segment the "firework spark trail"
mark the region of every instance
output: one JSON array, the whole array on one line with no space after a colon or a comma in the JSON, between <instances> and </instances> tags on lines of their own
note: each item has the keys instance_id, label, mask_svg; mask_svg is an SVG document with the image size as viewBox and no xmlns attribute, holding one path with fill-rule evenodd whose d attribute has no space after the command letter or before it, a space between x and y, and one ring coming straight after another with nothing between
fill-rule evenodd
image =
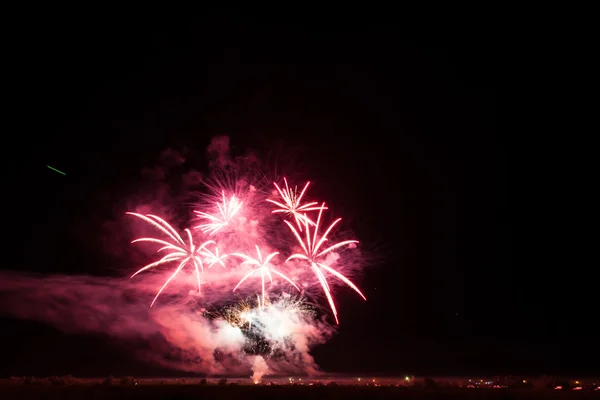
<instances>
[{"instance_id":1,"label":"firework spark trail","mask_svg":"<svg viewBox=\"0 0 600 400\"><path fill-rule=\"evenodd\" d=\"M164 264L176 261L180 262L174 273L171 275L157 293L151 304L151 308L162 292L171 281L187 264L191 262L195 269L199 294L201 291L201 280L200 273L204 271L202 256L214 254L207 250L205 246L216 243L211 240L207 241L198 247L194 245L193 239L189 229L185 229L189 239L189 244L186 243L173 227L160 217L150 214L145 216L137 213L127 212L126 214L135 216L147 222L158 229L163 233L168 236L171 242L155 238L138 238L131 243L144 242L149 242L164 245L157 251L170 250L171 252L163 257L158 261L154 262L143 267L133 274L131 278L144 271Z\"/></svg>"},{"instance_id":2,"label":"firework spark trail","mask_svg":"<svg viewBox=\"0 0 600 400\"><path fill-rule=\"evenodd\" d=\"M262 289L262 301L261 306L265 305L266 290L265 287L265 276L269 278L269 279L272 284L272 277L271 273L276 274L290 283L297 289L300 290L296 284L288 277L282 273L269 266L272 259L280 253L278 252L274 252L268 255L264 260L260 251L260 248L256 245L256 249L258 258L256 259L248 256L248 255L240 253L233 253L232 255L245 259L240 265L245 265L245 264L257 266L258 267L251 271L242 278L232 291L234 291L247 279L255 273L259 273L261 277Z\"/></svg>"},{"instance_id":3,"label":"firework spark trail","mask_svg":"<svg viewBox=\"0 0 600 400\"><path fill-rule=\"evenodd\" d=\"M195 229L201 229L204 233L208 232L212 236L223 227L227 226L230 221L237 213L241 209L242 203L236 197L232 195L228 202L224 191L222 191L222 203L216 202L219 212L219 216L215 216L210 214L199 211L193 211L197 214L210 222L196 226Z\"/></svg>"},{"instance_id":4,"label":"firework spark trail","mask_svg":"<svg viewBox=\"0 0 600 400\"><path fill-rule=\"evenodd\" d=\"M300 231L302 231L302 224L307 223L313 226L316 224L306 216L306 212L320 210L321 208L316 201L301 205L301 201L311 181L307 181L299 196L296 185L293 190L288 185L287 178L284 178L285 190L282 190L275 182L274 184L284 203L269 199L265 200L281 208L272 211L272 213L284 213L290 216L293 216Z\"/></svg>"},{"instance_id":5,"label":"firework spark trail","mask_svg":"<svg viewBox=\"0 0 600 400\"><path fill-rule=\"evenodd\" d=\"M208 248L204 247L201 254L205 256L205 261L208 265L208 268L212 268L211 267L216 264L220 264L222 267L226 267L223 260L228 256L227 254L219 255L219 251L218 247L215 247L215 252L211 252Z\"/></svg>"},{"instance_id":6,"label":"firework spark trail","mask_svg":"<svg viewBox=\"0 0 600 400\"><path fill-rule=\"evenodd\" d=\"M284 221L292 231L305 254L298 253L291 255L286 261L286 263L294 259L302 260L308 262L310 266L320 283L327 298L335 318L337 324L339 324L336 307L332 296L330 287L325 276L324 271L333 275L339 279L354 290L365 300L367 299L354 283L342 274L320 261L321 258L334 250L341 248L345 246L358 243L358 240L348 240L337 243L323 249L321 248L328 239L328 235L332 230L341 220L341 218L336 219L319 238L318 235L322 214L325 209L325 203L320 208L317 220L313 228L313 233L311 238L310 225L305 219L304 223L306 234L305 242L298 231L289 221Z\"/></svg>"}]
</instances>

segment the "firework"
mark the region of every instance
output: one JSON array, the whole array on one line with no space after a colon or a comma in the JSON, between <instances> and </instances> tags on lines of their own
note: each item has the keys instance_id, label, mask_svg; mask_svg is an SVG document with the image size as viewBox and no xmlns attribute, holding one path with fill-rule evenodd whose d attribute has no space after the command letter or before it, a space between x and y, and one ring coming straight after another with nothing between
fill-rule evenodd
<instances>
[{"instance_id":1,"label":"firework","mask_svg":"<svg viewBox=\"0 0 600 400\"><path fill-rule=\"evenodd\" d=\"M233 305L228 307L224 308L222 312L218 313L216 316L221 318L228 322L232 326L241 328L246 327L251 328L252 324L251 312L255 307L252 301L248 299L242 299ZM256 304L260 304L259 299Z\"/></svg>"},{"instance_id":2,"label":"firework","mask_svg":"<svg viewBox=\"0 0 600 400\"><path fill-rule=\"evenodd\" d=\"M289 296L287 297L281 296L273 302L268 302L266 306L258 307L253 308L244 312L243 317L253 322L251 328L257 337L264 339L268 344L268 349L271 353L285 345L285 341L295 334L299 332L299 328L303 325L306 318L314 317L314 310L306 303L305 299Z\"/></svg>"},{"instance_id":3,"label":"firework","mask_svg":"<svg viewBox=\"0 0 600 400\"><path fill-rule=\"evenodd\" d=\"M201 218L208 220L209 222L196 226L195 229L201 229L203 232L208 233L212 236L223 227L227 226L231 219L235 216L242 206L242 202L240 201L233 195L227 200L225 193L225 191L222 191L222 203L215 203L218 209L219 215L217 216L199 211L194 211Z\"/></svg>"},{"instance_id":4,"label":"firework","mask_svg":"<svg viewBox=\"0 0 600 400\"><path fill-rule=\"evenodd\" d=\"M265 285L265 277L268 277L270 282L272 283L272 274L277 275L289 282L297 289L300 290L293 281L285 275L269 266L272 259L280 253L278 252L273 252L263 259L260 249L256 244L256 249L258 258L253 258L241 253L233 253L232 255L245 259L240 265L252 265L257 267L244 276L235 287L233 290L234 291L247 279L255 273L259 273L261 277L262 287L262 304L264 307L266 294Z\"/></svg>"},{"instance_id":5,"label":"firework","mask_svg":"<svg viewBox=\"0 0 600 400\"><path fill-rule=\"evenodd\" d=\"M140 238L132 241L132 243L143 242L149 242L163 245L157 252L168 251L170 252L159 260L143 267L133 274L131 278L148 269L172 262L180 262L175 271L167 280L158 292L151 304L152 306L165 288L178 273L190 262L195 268L199 294L201 290L201 279L200 275L204 270L202 256L214 254L205 248L210 244L215 244L215 241L207 241L198 247L194 245L193 239L189 229L185 229L190 243L188 245L172 226L163 219L154 215L143 215L136 213L128 212L127 214L135 216L147 222L156 228L168 237L170 241L154 238Z\"/></svg>"},{"instance_id":6,"label":"firework","mask_svg":"<svg viewBox=\"0 0 600 400\"><path fill-rule=\"evenodd\" d=\"M293 217L294 218L299 230L302 231L302 225L306 223L314 226L314 222L307 217L306 212L318 210L320 209L317 202L312 202L301 205L301 201L310 183L311 182L307 182L299 195L296 185L292 190L288 185L287 179L284 178L285 188L283 191L275 182L274 184L284 203L269 199L265 200L279 207L279 208L272 211L272 213L283 213Z\"/></svg>"},{"instance_id":7,"label":"firework","mask_svg":"<svg viewBox=\"0 0 600 400\"><path fill-rule=\"evenodd\" d=\"M225 307L219 312L211 314L212 319L221 318L233 327L240 328L245 334L248 339L246 345L246 351L253 354L269 355L282 346L284 341L291 335L295 333L306 318L313 318L316 314L314 308L306 302L306 298L289 296L280 296L273 301L267 298L263 304L259 298L255 299L251 298L241 299L232 305Z\"/></svg>"},{"instance_id":8,"label":"firework","mask_svg":"<svg viewBox=\"0 0 600 400\"><path fill-rule=\"evenodd\" d=\"M335 318L337 324L339 324L336 307L324 271L339 279L354 290L366 301L366 298L354 283L337 271L321 261L323 257L334 250L339 249L345 246L358 243L358 240L348 240L337 243L323 249L323 245L329 240L328 235L332 230L341 220L341 218L336 219L326 230L320 237L318 235L322 214L325 209L324 203L320 208L318 216L313 228L312 238L310 230L311 225L307 222L307 218L303 220L306 233L304 241L298 231L289 221L284 221L292 231L305 254L298 253L291 255L285 262L295 259L307 262L313 272L316 276L325 294Z\"/></svg>"},{"instance_id":9,"label":"firework","mask_svg":"<svg viewBox=\"0 0 600 400\"><path fill-rule=\"evenodd\" d=\"M207 247L204 247L202 251L202 255L206 256L204 261L208 264L208 268L211 268L213 265L218 264L225 268L224 259L229 256L227 254L219 255L219 251L218 247L215 247L215 251L214 252L210 251Z\"/></svg>"},{"instance_id":10,"label":"firework","mask_svg":"<svg viewBox=\"0 0 600 400\"><path fill-rule=\"evenodd\" d=\"M306 298L302 297L290 296L280 296L275 302L271 303L276 310L282 315L286 316L286 318L295 318L302 315L308 316L312 316L316 315L316 313L313 306L307 302Z\"/></svg>"},{"instance_id":11,"label":"firework","mask_svg":"<svg viewBox=\"0 0 600 400\"><path fill-rule=\"evenodd\" d=\"M283 185L273 182L276 198L256 198L262 192L256 190L253 181L240 178L235 171L230 175L227 171L205 182L210 193L204 196L214 199L207 202L210 208L195 210L195 214L202 219L202 224L195 226L210 238L199 247L194 244L190 230L185 229L190 243L185 242L169 224L156 216L135 214L159 229L166 239L143 238L136 241L148 241L164 245L159 251L169 251L163 258L139 270L134 276L144 270L169 262L179 262L177 268L158 293L152 304L177 273L189 263L195 268L199 291L204 277L210 282L214 279L218 280L220 286L225 288L230 284L234 293L251 277L260 277L261 285L257 297L258 308L270 308L270 291L266 283L273 283L274 276L288 282L300 292L296 280L300 280L307 289L315 277L319 284L317 288L323 291L335 320L339 324L338 314L329 280L331 275L350 287L366 300L359 288L343 274L343 270L332 266L338 255L331 255L345 247L358 243L357 239L331 243L329 235L342 219L337 219L328 226L323 226L323 214L327 208L324 203L304 200L311 181L305 182L303 186L291 186L287 179L283 177ZM283 248L289 248L289 240L297 241L302 250L288 256L284 263L295 269L294 281L285 274L273 262ZM268 225L273 219L262 220L264 207L256 206L267 201L276 207L266 212L284 215L287 236L278 234L283 225ZM223 268L232 256L241 258L240 267L248 266L252 269L235 268L219 274L215 269L207 270L218 264ZM227 302L226 292L213 291L216 301ZM256 254L246 253L249 240L253 240ZM238 217L242 210L244 204L243 217ZM271 247L269 254L263 251ZM230 229L223 229L231 224Z\"/></svg>"}]
</instances>

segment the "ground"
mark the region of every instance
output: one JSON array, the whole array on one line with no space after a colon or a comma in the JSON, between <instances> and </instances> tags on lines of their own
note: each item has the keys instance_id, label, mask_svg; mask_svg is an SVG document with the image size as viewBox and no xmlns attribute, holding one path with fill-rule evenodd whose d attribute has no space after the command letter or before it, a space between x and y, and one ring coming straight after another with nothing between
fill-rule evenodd
<instances>
[{"instance_id":1,"label":"ground","mask_svg":"<svg viewBox=\"0 0 600 400\"><path fill-rule=\"evenodd\" d=\"M518 389L498 388L476 388L451 386L449 378L439 380L440 384L427 387L422 379L416 387L406 385L405 378L360 378L330 378L319 380L295 378L269 378L256 385L249 378L216 378L205 380L200 378L162 379L107 378L101 379L77 379L70 377L56 377L43 379L25 378L15 378L0 381L0 399L99 399L103 398L202 399L351 399L541 399L600 399L600 391L593 391L591 386L580 390L556 390L544 388L522 388Z\"/></svg>"}]
</instances>

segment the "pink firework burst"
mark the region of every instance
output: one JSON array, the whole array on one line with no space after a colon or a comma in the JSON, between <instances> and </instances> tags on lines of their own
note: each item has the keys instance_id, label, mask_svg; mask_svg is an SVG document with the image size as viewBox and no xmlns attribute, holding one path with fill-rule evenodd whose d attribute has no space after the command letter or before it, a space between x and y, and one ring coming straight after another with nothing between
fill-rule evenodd
<instances>
[{"instance_id":1,"label":"pink firework burst","mask_svg":"<svg viewBox=\"0 0 600 400\"><path fill-rule=\"evenodd\" d=\"M256 248L258 258L253 258L247 255L240 253L235 253L231 255L240 257L244 259L241 265L253 265L257 267L244 276L235 287L233 290L234 291L247 279L255 273L259 273L261 277L262 289L262 305L266 304L265 303L266 292L265 285L265 277L268 277L272 284L272 274L276 274L290 283L298 290L300 289L297 286L292 280L282 273L269 266L272 259L280 253L278 252L273 252L263 259L261 252L258 246L255 246Z\"/></svg>"},{"instance_id":2,"label":"pink firework burst","mask_svg":"<svg viewBox=\"0 0 600 400\"><path fill-rule=\"evenodd\" d=\"M195 268L199 294L201 290L201 280L200 273L204 271L202 257L210 256L214 254L206 249L207 245L212 244L216 245L214 241L207 241L198 247L195 246L191 233L189 229L185 229L189 240L188 245L172 226L160 217L153 215L142 215L137 213L127 212L126 214L135 216L147 222L159 230L168 237L169 241L155 238L140 238L132 241L132 243L141 242L149 242L164 245L157 252L168 251L170 252L157 261L147 265L140 269L131 276L132 278L143 271L171 262L180 262L175 271L167 280L158 292L151 304L151 307L165 288L178 273L190 262Z\"/></svg>"},{"instance_id":3,"label":"pink firework burst","mask_svg":"<svg viewBox=\"0 0 600 400\"><path fill-rule=\"evenodd\" d=\"M222 267L226 267L223 260L229 255L225 254L221 255L220 256L218 247L215 247L215 251L213 252L209 250L205 247L202 251L202 255L206 256L205 257L204 262L208 264L208 268L212 268L211 267L216 264L220 264Z\"/></svg>"},{"instance_id":4,"label":"pink firework burst","mask_svg":"<svg viewBox=\"0 0 600 400\"><path fill-rule=\"evenodd\" d=\"M222 195L222 203L217 202L216 204L220 215L213 215L198 211L193 211L202 218L208 220L207 223L196 226L195 229L201 229L203 232L208 233L212 236L214 234L223 227L227 226L231 219L235 216L242 206L242 202L240 201L233 195L227 200L225 193L223 190Z\"/></svg>"},{"instance_id":5,"label":"pink firework burst","mask_svg":"<svg viewBox=\"0 0 600 400\"><path fill-rule=\"evenodd\" d=\"M319 210L321 209L317 202L312 202L301 205L301 201L311 181L306 182L306 183L299 195L297 185L292 190L288 185L287 179L284 178L285 188L283 191L275 182L274 184L284 203L269 199L265 200L272 203L280 208L273 210L272 213L284 213L294 218L299 230L302 231L302 225L306 223L314 226L316 224L306 216L305 212Z\"/></svg>"},{"instance_id":6,"label":"pink firework burst","mask_svg":"<svg viewBox=\"0 0 600 400\"><path fill-rule=\"evenodd\" d=\"M309 263L312 270L319 281L327 298L337 323L339 324L336 307L324 272L331 274L342 281L354 290L366 301L366 298L356 285L342 274L321 261L322 257L334 250L352 244L358 243L358 240L348 240L337 243L323 249L323 245L328 241L328 235L331 231L341 220L341 218L336 219L327 229L324 234L318 237L318 234L322 213L325 209L324 202L320 209L317 220L313 227L314 231L311 236L310 225L307 219L303 219L306 233L306 237L304 241L297 229L288 221L284 221L294 234L303 250L304 254L299 253L291 255L286 261L297 259L305 261Z\"/></svg>"}]
</instances>

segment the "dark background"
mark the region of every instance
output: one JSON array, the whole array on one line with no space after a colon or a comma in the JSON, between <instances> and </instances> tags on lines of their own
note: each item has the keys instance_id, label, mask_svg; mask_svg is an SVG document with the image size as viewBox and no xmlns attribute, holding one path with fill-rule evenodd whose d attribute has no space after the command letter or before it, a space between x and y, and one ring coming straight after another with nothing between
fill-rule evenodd
<instances>
[{"instance_id":1,"label":"dark background","mask_svg":"<svg viewBox=\"0 0 600 400\"><path fill-rule=\"evenodd\" d=\"M455 375L465 373L591 373L600 354L592 336L592 292L556 286L557 266L522 265L513 253L514 192L509 203L509 137L496 131L496 90L503 73L497 52L499 45L482 20L479 26L432 20L412 28L401 21L323 19L319 21L258 18L227 11L210 11L196 17L164 18L56 15L27 19L8 45L10 121L5 128L4 199L12 250L26 255L4 259L3 268L30 271L102 274L106 266L99 230L103 216L112 217L113 201L141 180L141 170L154 164L162 150L187 146L202 154L213 134L229 134L234 152L243 153L249 146L262 154L283 143L293 149L322 195L349 215L358 238L384 254L360 282L370 301L363 302L347 291L339 295L341 331L330 343L314 350L316 360L326 371ZM67 336L46 325L1 318L2 350L0 374L165 375L169 373L141 363L119 343L105 337ZM68 173L64 177L46 169L47 163ZM26 250L28 242L36 243L36 252Z\"/></svg>"}]
</instances>

